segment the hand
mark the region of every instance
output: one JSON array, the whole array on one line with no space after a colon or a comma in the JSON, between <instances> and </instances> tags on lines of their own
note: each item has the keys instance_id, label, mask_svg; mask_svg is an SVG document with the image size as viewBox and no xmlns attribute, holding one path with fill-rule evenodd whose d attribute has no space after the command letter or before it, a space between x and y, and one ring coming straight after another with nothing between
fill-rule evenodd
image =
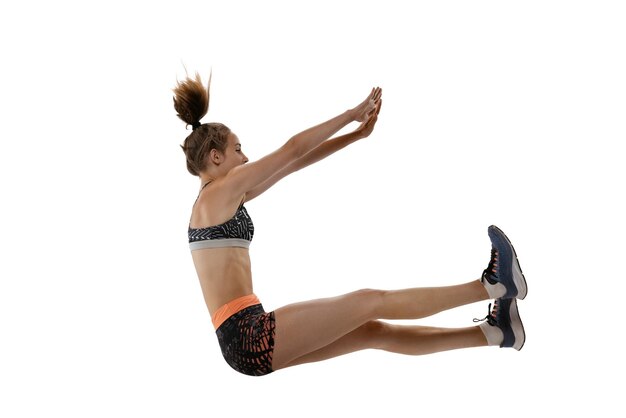
<instances>
[{"instance_id":1,"label":"hand","mask_svg":"<svg viewBox=\"0 0 626 418\"><path fill-rule=\"evenodd\" d=\"M364 101L352 110L353 118L354 121L363 122L367 121L371 115L371 114L378 106L378 112L381 108L377 105L381 102L382 89L378 87L375 87Z\"/></svg>"},{"instance_id":2,"label":"hand","mask_svg":"<svg viewBox=\"0 0 626 418\"><path fill-rule=\"evenodd\" d=\"M360 138L364 138L370 135L373 130L376 123L378 115L382 106L382 101L379 94L376 104L375 108L369 112L367 119L354 131Z\"/></svg>"}]
</instances>

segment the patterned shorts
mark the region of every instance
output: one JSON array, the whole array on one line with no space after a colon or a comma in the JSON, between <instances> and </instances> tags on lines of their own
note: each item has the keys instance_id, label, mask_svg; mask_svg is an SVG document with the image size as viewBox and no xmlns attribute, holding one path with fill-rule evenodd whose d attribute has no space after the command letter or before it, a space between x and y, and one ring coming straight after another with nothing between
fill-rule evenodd
<instances>
[{"instance_id":1,"label":"patterned shorts","mask_svg":"<svg viewBox=\"0 0 626 418\"><path fill-rule=\"evenodd\" d=\"M224 321L215 332L217 336L224 359L233 369L241 373L252 376L262 376L272 372L272 361L274 345L275 323L274 312L266 313L260 303L246 308L234 314Z\"/></svg>"}]
</instances>

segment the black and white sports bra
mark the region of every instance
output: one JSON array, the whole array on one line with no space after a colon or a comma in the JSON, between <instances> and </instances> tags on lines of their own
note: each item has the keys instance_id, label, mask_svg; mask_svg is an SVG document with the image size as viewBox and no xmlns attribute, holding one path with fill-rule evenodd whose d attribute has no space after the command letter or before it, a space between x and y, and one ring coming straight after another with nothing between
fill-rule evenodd
<instances>
[{"instance_id":1,"label":"black and white sports bra","mask_svg":"<svg viewBox=\"0 0 626 418\"><path fill-rule=\"evenodd\" d=\"M222 224L201 228L188 228L189 243L191 251L208 248L237 247L249 248L252 239L254 234L254 225L246 209L242 204L232 218Z\"/></svg>"},{"instance_id":2,"label":"black and white sports bra","mask_svg":"<svg viewBox=\"0 0 626 418\"><path fill-rule=\"evenodd\" d=\"M189 244L191 251L208 248L236 247L249 248L252 239L254 234L254 226L252 220L242 202L235 214L232 218L221 224L202 228L188 228L188 234ZM202 186L202 191L210 182Z\"/></svg>"}]
</instances>

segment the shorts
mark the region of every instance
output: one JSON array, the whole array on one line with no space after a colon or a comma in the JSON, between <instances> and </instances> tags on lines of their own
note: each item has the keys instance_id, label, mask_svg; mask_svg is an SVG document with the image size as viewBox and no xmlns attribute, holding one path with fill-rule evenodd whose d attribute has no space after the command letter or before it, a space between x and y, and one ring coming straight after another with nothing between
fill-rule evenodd
<instances>
[{"instance_id":1,"label":"shorts","mask_svg":"<svg viewBox=\"0 0 626 418\"><path fill-rule=\"evenodd\" d=\"M272 372L272 361L274 345L275 325L275 317L273 312L266 313L261 303L256 303L249 306L244 306L249 303L258 302L257 296L252 295L237 299L221 307L216 313L227 311L230 306L236 306L237 311L231 315L217 326L216 333L223 356L227 363L235 370L243 374L254 376L262 376ZM236 302L247 299L248 302L240 309L241 303Z\"/></svg>"}]
</instances>

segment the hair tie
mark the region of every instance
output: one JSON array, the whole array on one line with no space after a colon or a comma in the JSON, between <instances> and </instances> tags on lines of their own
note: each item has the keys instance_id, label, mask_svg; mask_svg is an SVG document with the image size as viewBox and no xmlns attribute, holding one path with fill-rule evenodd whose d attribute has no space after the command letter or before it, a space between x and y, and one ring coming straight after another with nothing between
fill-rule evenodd
<instances>
[{"instance_id":1,"label":"hair tie","mask_svg":"<svg viewBox=\"0 0 626 418\"><path fill-rule=\"evenodd\" d=\"M192 130L194 130L200 127L201 125L202 124L198 121L197 121L193 123L192 124Z\"/></svg>"}]
</instances>

